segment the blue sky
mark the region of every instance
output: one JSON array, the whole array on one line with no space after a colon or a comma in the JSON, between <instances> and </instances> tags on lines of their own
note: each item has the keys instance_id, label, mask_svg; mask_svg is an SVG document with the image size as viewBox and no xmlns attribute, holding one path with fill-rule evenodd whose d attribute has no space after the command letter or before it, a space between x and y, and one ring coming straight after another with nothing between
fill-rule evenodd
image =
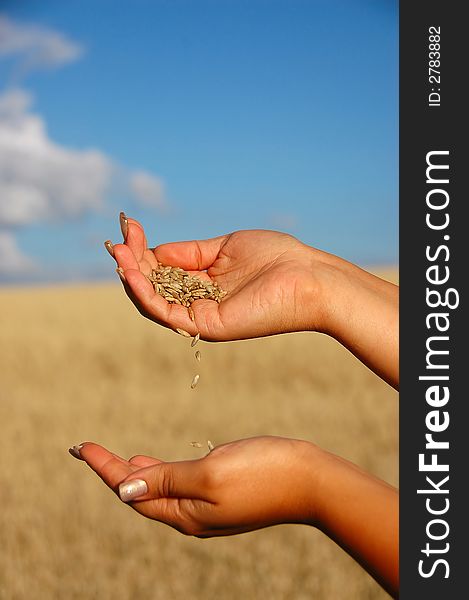
<instances>
[{"instance_id":1,"label":"blue sky","mask_svg":"<svg viewBox=\"0 0 469 600\"><path fill-rule=\"evenodd\" d=\"M260 228L286 230L307 243L366 266L398 262L398 2L383 0L151 0L116 1L106 0L0 3L0 282L113 278L112 264L101 243L106 239L121 241L117 216L120 209L144 222L151 244L183 239L204 238L239 229Z\"/></svg>"}]
</instances>

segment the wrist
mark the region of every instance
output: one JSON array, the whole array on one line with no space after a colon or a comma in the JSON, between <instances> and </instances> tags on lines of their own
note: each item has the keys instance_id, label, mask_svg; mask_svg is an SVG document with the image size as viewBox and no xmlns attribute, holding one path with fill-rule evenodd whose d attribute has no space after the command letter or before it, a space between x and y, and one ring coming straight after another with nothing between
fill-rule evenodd
<instances>
[{"instance_id":1,"label":"wrist","mask_svg":"<svg viewBox=\"0 0 469 600\"><path fill-rule=\"evenodd\" d=\"M335 337L340 330L341 323L347 320L345 316L350 304L351 289L353 278L350 272L355 266L336 256L305 245L306 267L306 276L299 305L303 307L302 317L304 330L322 333Z\"/></svg>"},{"instance_id":2,"label":"wrist","mask_svg":"<svg viewBox=\"0 0 469 600\"><path fill-rule=\"evenodd\" d=\"M321 522L322 508L324 503L322 482L324 478L323 472L326 468L331 455L311 442L300 440L290 440L294 445L294 455L292 463L295 468L289 468L290 477L288 485L292 494L289 504L292 511L287 521L319 527Z\"/></svg>"}]
</instances>

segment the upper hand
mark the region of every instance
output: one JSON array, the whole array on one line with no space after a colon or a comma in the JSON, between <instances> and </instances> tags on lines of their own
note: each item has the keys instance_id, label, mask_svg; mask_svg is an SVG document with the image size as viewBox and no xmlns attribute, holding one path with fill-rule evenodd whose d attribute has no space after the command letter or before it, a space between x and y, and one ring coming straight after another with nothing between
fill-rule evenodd
<instances>
[{"instance_id":1,"label":"upper hand","mask_svg":"<svg viewBox=\"0 0 469 600\"><path fill-rule=\"evenodd\" d=\"M212 341L236 340L297 331L316 331L330 335L341 343L378 375L397 389L399 380L398 339L398 287L373 275L338 257L305 245L292 236L278 232L261 230L239 231L212 239L164 244L153 249L148 248L143 228L137 221L127 219L125 243L114 246L113 254L125 276L124 286L128 295L141 313L148 318L171 329L182 328L194 336L198 331L202 339ZM211 300L197 300L192 305L196 322L191 321L187 310L182 306L170 304L156 292L147 277L158 263L180 267L202 278L215 280L228 294L220 304Z\"/></svg>"},{"instance_id":2,"label":"upper hand","mask_svg":"<svg viewBox=\"0 0 469 600\"><path fill-rule=\"evenodd\" d=\"M128 295L143 315L169 328L182 328L193 334L199 331L202 339L214 341L242 339L310 329L322 331L324 322L321 276L330 255L314 250L287 234L262 230L240 231L208 240L164 244L153 249L148 248L143 228L138 222L128 219L125 244L114 245L114 255L125 276L125 287ZM199 277L216 281L228 294L220 304L210 300L198 300L192 304L196 323L191 321L184 307L167 303L154 289L147 277L157 265L157 261L165 265L178 266Z\"/></svg>"}]
</instances>

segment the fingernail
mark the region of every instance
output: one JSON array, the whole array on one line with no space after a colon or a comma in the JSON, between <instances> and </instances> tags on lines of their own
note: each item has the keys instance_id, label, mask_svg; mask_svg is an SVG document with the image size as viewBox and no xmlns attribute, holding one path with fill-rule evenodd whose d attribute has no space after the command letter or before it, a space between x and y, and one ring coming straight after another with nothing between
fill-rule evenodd
<instances>
[{"instance_id":1,"label":"fingernail","mask_svg":"<svg viewBox=\"0 0 469 600\"><path fill-rule=\"evenodd\" d=\"M120 484L119 489L119 493L120 499L124 502L128 502L134 499L147 493L148 489L146 482L143 480L137 479L124 483Z\"/></svg>"},{"instance_id":2,"label":"fingernail","mask_svg":"<svg viewBox=\"0 0 469 600\"><path fill-rule=\"evenodd\" d=\"M112 242L109 240L108 240L104 242L104 245L109 254L114 258L114 251Z\"/></svg>"},{"instance_id":3,"label":"fingernail","mask_svg":"<svg viewBox=\"0 0 469 600\"><path fill-rule=\"evenodd\" d=\"M80 460L84 460L81 456L80 451L84 444L78 444L80 445L75 445L69 448L68 450L71 455L75 458Z\"/></svg>"},{"instance_id":4,"label":"fingernail","mask_svg":"<svg viewBox=\"0 0 469 600\"><path fill-rule=\"evenodd\" d=\"M126 282L125 273L124 275L124 270L120 267L119 266L116 270L117 273L122 282L124 283Z\"/></svg>"},{"instance_id":5,"label":"fingernail","mask_svg":"<svg viewBox=\"0 0 469 600\"><path fill-rule=\"evenodd\" d=\"M127 217L124 212L120 212L119 216L121 231L125 242L127 237L128 229L128 221Z\"/></svg>"}]
</instances>

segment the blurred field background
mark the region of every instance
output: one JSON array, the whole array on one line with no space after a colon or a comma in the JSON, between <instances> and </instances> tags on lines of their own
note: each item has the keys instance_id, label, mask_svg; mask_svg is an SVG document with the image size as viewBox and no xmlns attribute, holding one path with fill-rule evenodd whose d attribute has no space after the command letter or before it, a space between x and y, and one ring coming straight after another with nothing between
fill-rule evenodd
<instances>
[{"instance_id":1,"label":"blurred field background","mask_svg":"<svg viewBox=\"0 0 469 600\"><path fill-rule=\"evenodd\" d=\"M398 394L332 340L317 334L297 334L243 342L216 344L199 343L203 361L199 366L188 341L141 318L117 284L0 289L1 333L0 337L1 419L0 524L3 557L0 563L0 598L5 599L185 599L378 599L388 597L360 567L323 534L305 526L281 526L235 537L204 540L187 538L161 524L145 520L117 500L86 466L69 455L66 448L85 440L94 440L127 457L140 452L172 460L204 455L208 438L215 444L263 433L308 439L348 459L396 486L398 481ZM202 375L197 389L190 390L190 382L197 369ZM205 444L201 449L190 447L191 440ZM396 280L395 270L383 275Z\"/></svg>"}]
</instances>

